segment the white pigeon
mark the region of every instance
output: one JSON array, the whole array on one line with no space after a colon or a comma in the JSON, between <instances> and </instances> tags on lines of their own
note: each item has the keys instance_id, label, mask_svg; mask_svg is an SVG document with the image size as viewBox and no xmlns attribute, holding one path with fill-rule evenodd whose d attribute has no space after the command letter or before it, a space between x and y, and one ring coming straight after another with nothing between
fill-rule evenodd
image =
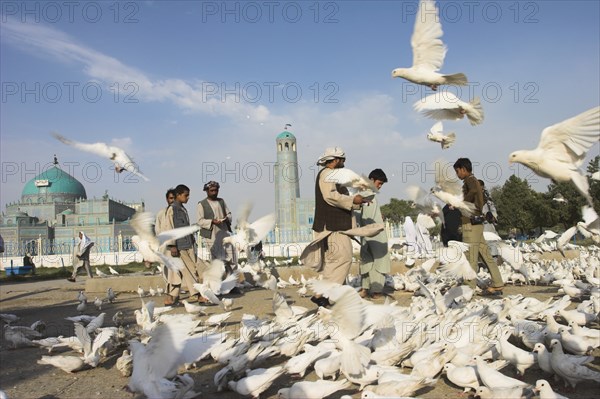
<instances>
[{"instance_id":1,"label":"white pigeon","mask_svg":"<svg viewBox=\"0 0 600 399\"><path fill-rule=\"evenodd\" d=\"M600 383L600 372L595 371L573 361L567 356L563 352L562 346L560 341L556 339L552 339L550 346L552 351L551 358L551 366L555 373L564 380L565 386L569 385L574 389L579 382L585 380L593 380Z\"/></svg>"},{"instance_id":2,"label":"white pigeon","mask_svg":"<svg viewBox=\"0 0 600 399\"><path fill-rule=\"evenodd\" d=\"M348 189L350 195L355 195L362 191L366 191L369 193L377 193L378 189L374 185L373 181L364 175L360 175L352 170L345 167L343 168L337 168L333 170L325 177L324 181L338 184Z\"/></svg>"},{"instance_id":3,"label":"white pigeon","mask_svg":"<svg viewBox=\"0 0 600 399\"><path fill-rule=\"evenodd\" d=\"M428 117L437 120L461 120L466 115L471 125L474 126L481 124L484 119L484 112L478 96L468 103L461 100L452 93L445 91L441 91L419 100L413 104L414 109Z\"/></svg>"},{"instance_id":4,"label":"white pigeon","mask_svg":"<svg viewBox=\"0 0 600 399\"><path fill-rule=\"evenodd\" d=\"M237 222L237 232L233 235L223 239L223 244L232 244L237 251L249 253L248 248L256 245L265 238L266 235L274 228L276 219L275 213L271 213L260 218L252 223L248 221L249 215L252 209L252 205L248 203L244 205Z\"/></svg>"},{"instance_id":5,"label":"white pigeon","mask_svg":"<svg viewBox=\"0 0 600 399\"><path fill-rule=\"evenodd\" d=\"M236 381L229 381L228 385L230 389L243 396L250 396L254 398L258 398L260 394L268 389L278 377L284 373L284 368L280 366L276 366L267 369L261 368L252 370L247 373L246 377Z\"/></svg>"},{"instance_id":6,"label":"white pigeon","mask_svg":"<svg viewBox=\"0 0 600 399\"><path fill-rule=\"evenodd\" d=\"M430 131L427 135L427 139L431 141L440 143L443 150L451 147L454 143L456 139L456 134L453 132L446 134L443 133L443 125L440 120L431 127Z\"/></svg>"},{"instance_id":7,"label":"white pigeon","mask_svg":"<svg viewBox=\"0 0 600 399\"><path fill-rule=\"evenodd\" d=\"M593 207L592 197L589 192L589 186L587 178L579 169L586 157L588 151L600 141L600 107L595 107L576 116L546 128L542 132L539 144L535 150L521 150L513 152L509 158L509 163L518 162L528 167L540 176L550 178L554 181L559 182L572 181L586 199L589 205Z\"/></svg>"},{"instance_id":8,"label":"white pigeon","mask_svg":"<svg viewBox=\"0 0 600 399\"><path fill-rule=\"evenodd\" d=\"M164 247L174 240L194 233L201 228L196 224L165 231L155 236L153 225L155 221L154 215L150 212L136 212L130 221L137 234L131 237L132 241L137 247L146 262L157 262L167 266L169 269L177 271L182 269L184 266L181 258L174 258L163 254Z\"/></svg>"},{"instance_id":9,"label":"white pigeon","mask_svg":"<svg viewBox=\"0 0 600 399\"><path fill-rule=\"evenodd\" d=\"M133 357L129 350L123 350L122 356L117 359L116 363L116 367L121 373L125 377L130 377L132 373L133 369Z\"/></svg>"},{"instance_id":10,"label":"white pigeon","mask_svg":"<svg viewBox=\"0 0 600 399\"><path fill-rule=\"evenodd\" d=\"M461 182L456 176L453 168L447 166L450 164L440 159L434 162L432 166L435 173L435 179L436 187L432 190L432 194L447 204L455 208L460 210L462 215L467 216L472 215L476 208L474 204L468 201L464 201Z\"/></svg>"},{"instance_id":11,"label":"white pigeon","mask_svg":"<svg viewBox=\"0 0 600 399\"><path fill-rule=\"evenodd\" d=\"M507 389L519 386L527 386L529 384L507 376L492 368L488 365L486 363L481 356L475 356L474 358L476 362L478 376L484 384L487 387L493 390L498 389Z\"/></svg>"},{"instance_id":12,"label":"white pigeon","mask_svg":"<svg viewBox=\"0 0 600 399\"><path fill-rule=\"evenodd\" d=\"M44 364L51 365L55 367L59 368L68 373L73 373L73 372L81 370L86 367L86 363L84 362L83 358L76 356L67 356L58 355L54 356L44 356L36 362L39 364Z\"/></svg>"},{"instance_id":13,"label":"white pigeon","mask_svg":"<svg viewBox=\"0 0 600 399\"><path fill-rule=\"evenodd\" d=\"M103 300L97 297L95 297L94 304L98 310L101 310L103 302Z\"/></svg>"},{"instance_id":14,"label":"white pigeon","mask_svg":"<svg viewBox=\"0 0 600 399\"><path fill-rule=\"evenodd\" d=\"M138 285L137 291L137 295L138 294L140 298L145 296L145 290L140 286L142 285Z\"/></svg>"},{"instance_id":15,"label":"white pigeon","mask_svg":"<svg viewBox=\"0 0 600 399\"><path fill-rule=\"evenodd\" d=\"M92 153L101 156L109 158L114 163L116 172L120 173L126 170L141 178L146 181L150 180L141 173L138 166L124 150L118 147L109 145L101 142L91 144L78 142L68 139L57 133L51 134L57 139L63 143L74 147L80 150Z\"/></svg>"},{"instance_id":16,"label":"white pigeon","mask_svg":"<svg viewBox=\"0 0 600 399\"><path fill-rule=\"evenodd\" d=\"M433 0L420 0L419 9L416 15L415 25L411 39L411 44L413 51L413 65L409 68L397 68L392 71L392 78L400 77L414 83L428 86L435 91L439 85L467 85L467 77L462 73L458 73L450 75L446 75L438 73L443 64L447 49L441 39L443 33L440 21L439 12Z\"/></svg>"},{"instance_id":17,"label":"white pigeon","mask_svg":"<svg viewBox=\"0 0 600 399\"><path fill-rule=\"evenodd\" d=\"M183 303L185 308L186 312L191 314L198 315L201 313L206 315L206 307L204 306L198 305L194 303L190 303L186 300L182 300L181 302Z\"/></svg>"},{"instance_id":18,"label":"white pigeon","mask_svg":"<svg viewBox=\"0 0 600 399\"><path fill-rule=\"evenodd\" d=\"M107 290L107 298L108 302L112 303L115 301L116 297L116 296L111 286Z\"/></svg>"},{"instance_id":19,"label":"white pigeon","mask_svg":"<svg viewBox=\"0 0 600 399\"><path fill-rule=\"evenodd\" d=\"M106 277L107 275L107 274L103 272L97 267L96 268L96 273L98 277Z\"/></svg>"},{"instance_id":20,"label":"white pigeon","mask_svg":"<svg viewBox=\"0 0 600 399\"><path fill-rule=\"evenodd\" d=\"M93 341L92 340L89 333L85 327L79 323L75 323L75 333L80 342L81 342L84 353L83 358L84 362L92 367L96 367L99 363L101 357L99 352L101 347L109 340L111 339L114 334L114 330L104 330L100 333L96 335Z\"/></svg>"},{"instance_id":21,"label":"white pigeon","mask_svg":"<svg viewBox=\"0 0 600 399\"><path fill-rule=\"evenodd\" d=\"M348 388L352 385L348 380L343 379L339 381L330 381L320 380L312 382L313 381L301 381L294 384L288 388L281 388L278 392L278 398L287 399L322 399L340 390Z\"/></svg>"},{"instance_id":22,"label":"white pigeon","mask_svg":"<svg viewBox=\"0 0 600 399\"><path fill-rule=\"evenodd\" d=\"M553 390L548 381L541 379L536 381L535 389L539 394L540 399L568 399L568 398L553 391Z\"/></svg>"},{"instance_id":23,"label":"white pigeon","mask_svg":"<svg viewBox=\"0 0 600 399\"><path fill-rule=\"evenodd\" d=\"M119 273L114 269L110 266L109 267L109 272L114 275L119 275Z\"/></svg>"},{"instance_id":24,"label":"white pigeon","mask_svg":"<svg viewBox=\"0 0 600 399\"><path fill-rule=\"evenodd\" d=\"M600 245L600 218L593 208L585 205L582 209L582 217L583 221L577 223L578 230L584 237L589 238L591 237L594 242Z\"/></svg>"},{"instance_id":25,"label":"white pigeon","mask_svg":"<svg viewBox=\"0 0 600 399\"><path fill-rule=\"evenodd\" d=\"M221 341L221 334L204 334L190 335L198 322L191 315L183 314L169 315L163 315L160 322L150 334L151 338L147 345L134 341L130 341L130 346L133 359L133 370L128 386L132 392L142 392L148 397L156 398L163 397L175 397L174 387L179 391L168 379L176 376L179 366L193 362L215 345ZM172 395L166 396L169 391Z\"/></svg>"}]
</instances>

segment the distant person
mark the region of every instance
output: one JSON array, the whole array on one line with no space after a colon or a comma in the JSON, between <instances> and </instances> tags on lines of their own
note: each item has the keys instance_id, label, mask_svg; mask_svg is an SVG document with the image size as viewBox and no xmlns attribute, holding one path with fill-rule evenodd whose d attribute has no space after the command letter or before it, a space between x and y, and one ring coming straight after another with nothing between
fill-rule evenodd
<instances>
[{"instance_id":1,"label":"distant person","mask_svg":"<svg viewBox=\"0 0 600 399\"><path fill-rule=\"evenodd\" d=\"M360 254L361 260L360 269L362 289L358 292L362 298L370 297L376 299L383 297L383 290L385 282L385 275L390 272L390 257L388 251L388 239L386 231L384 230L372 237L362 237ZM356 212L358 226L363 226L374 223L383 223L383 220L376 196L371 202L364 204L360 211ZM374 186L379 189L388 181L387 177L382 169L375 169L369 173L368 178L373 181Z\"/></svg>"},{"instance_id":2,"label":"distant person","mask_svg":"<svg viewBox=\"0 0 600 399\"><path fill-rule=\"evenodd\" d=\"M491 255L487 244L483 235L484 228L483 224L484 218L482 212L484 202L483 191L478 180L472 173L472 162L467 158L459 158L453 165L457 177L463 181L463 189L462 187L464 201L473 203L475 206L475 211L471 217L461 216L463 241L469 246L468 255L468 260L473 270L478 272L478 261L481 260L489 270L491 276L492 282L490 286L484 289L483 295L487 295L502 294L504 284L495 259ZM476 284L474 279L466 283L474 289Z\"/></svg>"},{"instance_id":3,"label":"distant person","mask_svg":"<svg viewBox=\"0 0 600 399\"><path fill-rule=\"evenodd\" d=\"M447 204L443 207L442 212L444 221L442 226L440 234L444 247L448 247L448 241L462 241L461 216L461 211Z\"/></svg>"},{"instance_id":4,"label":"distant person","mask_svg":"<svg viewBox=\"0 0 600 399\"><path fill-rule=\"evenodd\" d=\"M202 299L195 287L194 284L199 282L199 278L197 268L196 242L193 233L179 239L167 246L172 257L180 257L184 264L184 266L180 273L172 273L172 281L169 282L171 289L163 303L167 306L178 303L181 285L183 283L186 287L189 293L188 301L191 302L201 301ZM177 228L190 226L190 221L187 209L183 206L188 202L190 195L190 190L185 184L179 184L175 189L175 198L172 204L167 208L166 219L169 224L167 230Z\"/></svg>"},{"instance_id":5,"label":"distant person","mask_svg":"<svg viewBox=\"0 0 600 399\"><path fill-rule=\"evenodd\" d=\"M32 275L36 273L36 267L30 254L31 253L26 253L23 259L23 266L30 266L32 270L31 273Z\"/></svg>"},{"instance_id":6,"label":"distant person","mask_svg":"<svg viewBox=\"0 0 600 399\"><path fill-rule=\"evenodd\" d=\"M498 220L497 218L498 216L496 207L489 193L485 188L485 183L480 178L479 182L481 186L483 192L483 196L484 202L482 209L482 213L485 217L485 221L490 224L497 224Z\"/></svg>"},{"instance_id":7,"label":"distant person","mask_svg":"<svg viewBox=\"0 0 600 399\"><path fill-rule=\"evenodd\" d=\"M78 270L83 266L85 269L89 278L93 278L92 271L91 273L90 254L91 249L94 245L94 242L89 239L81 230L79 233L79 238L80 240L76 256L78 261L74 262L74 269L71 277L66 279L75 283ZM81 263L78 262L81 261Z\"/></svg>"},{"instance_id":8,"label":"distant person","mask_svg":"<svg viewBox=\"0 0 600 399\"><path fill-rule=\"evenodd\" d=\"M5 247L4 240L0 234L0 253L4 253L5 251Z\"/></svg>"},{"instance_id":9,"label":"distant person","mask_svg":"<svg viewBox=\"0 0 600 399\"><path fill-rule=\"evenodd\" d=\"M173 224L167 220L167 212L169 208L175 200L175 188L171 188L166 191L165 198L167 203L166 207L158 211L156 216L154 229L156 235L168 230L168 227ZM163 275L167 282L167 292L171 292L170 282L176 279L170 274L179 272L172 271L164 265L163 267ZM164 250L165 255L170 256L170 251L166 249ZM169 242L168 244L173 244Z\"/></svg>"},{"instance_id":10,"label":"distant person","mask_svg":"<svg viewBox=\"0 0 600 399\"><path fill-rule=\"evenodd\" d=\"M168 208L171 206L175 199L175 188L171 188L166 191L165 197L167 204L167 206L157 212L155 222L155 234L159 234L169 229L166 227L171 225L171 223L167 222L167 216L166 216Z\"/></svg>"},{"instance_id":11,"label":"distant person","mask_svg":"<svg viewBox=\"0 0 600 399\"><path fill-rule=\"evenodd\" d=\"M219 259L224 261L229 272L231 272L231 265L236 263L235 256L236 248L229 244L225 246L222 239L231 235L232 215L224 199L219 197L220 184L215 181L209 181L204 185L203 189L206 193L206 198L198 202L197 211L197 223L200 227L200 235L209 251L209 256L210 260Z\"/></svg>"}]
</instances>

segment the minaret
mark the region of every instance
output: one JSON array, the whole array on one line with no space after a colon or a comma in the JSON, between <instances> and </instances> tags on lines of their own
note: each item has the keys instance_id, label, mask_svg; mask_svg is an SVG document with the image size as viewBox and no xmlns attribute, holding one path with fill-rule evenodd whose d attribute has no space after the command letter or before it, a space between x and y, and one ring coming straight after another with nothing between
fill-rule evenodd
<instances>
[{"instance_id":1,"label":"minaret","mask_svg":"<svg viewBox=\"0 0 600 399\"><path fill-rule=\"evenodd\" d=\"M288 129L291 125L286 124L284 130L276 137L277 155L277 161L274 169L275 187L275 202L277 219L276 222L276 227L279 234L278 241L287 242L294 239L291 233L298 228L298 224L296 208L296 201L300 196L297 153L296 138Z\"/></svg>"}]
</instances>

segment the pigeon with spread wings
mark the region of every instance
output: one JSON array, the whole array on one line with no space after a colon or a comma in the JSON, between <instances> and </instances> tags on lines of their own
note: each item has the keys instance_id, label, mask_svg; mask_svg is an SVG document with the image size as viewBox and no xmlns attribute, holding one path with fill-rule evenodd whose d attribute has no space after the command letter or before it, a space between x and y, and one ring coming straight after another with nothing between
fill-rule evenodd
<instances>
[{"instance_id":1,"label":"pigeon with spread wings","mask_svg":"<svg viewBox=\"0 0 600 399\"><path fill-rule=\"evenodd\" d=\"M141 173L137 165L123 149L100 142L96 143L82 143L68 139L57 133L51 133L55 138L63 143L74 147L80 150L92 153L100 156L107 157L114 162L116 172L120 173L126 170L138 176L144 180L149 182L149 179Z\"/></svg>"},{"instance_id":2,"label":"pigeon with spread wings","mask_svg":"<svg viewBox=\"0 0 600 399\"><path fill-rule=\"evenodd\" d=\"M252 208L252 204L246 204L238 219L237 232L233 235L223 239L223 244L232 244L237 251L244 252L244 251L248 252L248 248L257 244L272 230L275 225L276 218L275 213L271 213L260 218L252 223L247 222L249 215Z\"/></svg>"},{"instance_id":3,"label":"pigeon with spread wings","mask_svg":"<svg viewBox=\"0 0 600 399\"><path fill-rule=\"evenodd\" d=\"M413 51L413 65L409 68L397 68L392 71L392 78L400 77L414 83L428 86L435 91L439 85L468 85L467 77L462 73L458 73L450 75L446 75L438 73L443 64L447 49L441 38L443 34L438 9L433 0L421 0L419 4L419 9L416 16L415 24L413 34L411 38L411 44Z\"/></svg>"},{"instance_id":4,"label":"pigeon with spread wings","mask_svg":"<svg viewBox=\"0 0 600 399\"><path fill-rule=\"evenodd\" d=\"M415 102L413 106L416 111L421 112L427 117L438 120L456 120L463 119L466 114L469 121L472 126L478 125L482 123L484 119L484 113L478 96L468 103L461 100L451 92L445 91L440 91Z\"/></svg>"},{"instance_id":5,"label":"pigeon with spread wings","mask_svg":"<svg viewBox=\"0 0 600 399\"><path fill-rule=\"evenodd\" d=\"M181 270L184 266L181 258L176 258L164 255L162 252L168 243L179 238L195 233L201 228L196 224L165 231L157 235L154 234L153 225L155 218L151 212L138 212L131 218L131 224L137 234L131 237L133 243L137 246L145 261L153 263L155 262L163 264L173 270Z\"/></svg>"},{"instance_id":6,"label":"pigeon with spread wings","mask_svg":"<svg viewBox=\"0 0 600 399\"><path fill-rule=\"evenodd\" d=\"M455 142L456 138L456 134L453 132L444 135L443 129L443 125L440 120L431 127L430 131L427 135L427 139L431 141L440 143L442 148L442 149L446 149L450 147Z\"/></svg>"},{"instance_id":7,"label":"pigeon with spread wings","mask_svg":"<svg viewBox=\"0 0 600 399\"><path fill-rule=\"evenodd\" d=\"M534 150L521 150L513 152L509 158L509 163L518 162L528 167L540 176L550 178L554 181L559 182L572 181L586 199L589 205L593 206L592 198L589 192L589 186L587 178L579 169L586 157L588 151L600 142L600 107L595 107L576 116L546 128L542 132L539 144Z\"/></svg>"}]
</instances>

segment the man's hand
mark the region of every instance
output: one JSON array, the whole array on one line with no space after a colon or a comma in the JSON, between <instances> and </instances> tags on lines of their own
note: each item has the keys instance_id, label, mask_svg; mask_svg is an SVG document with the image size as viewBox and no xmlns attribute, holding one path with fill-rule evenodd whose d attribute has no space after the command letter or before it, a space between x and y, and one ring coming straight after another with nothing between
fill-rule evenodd
<instances>
[{"instance_id":1,"label":"man's hand","mask_svg":"<svg viewBox=\"0 0 600 399\"><path fill-rule=\"evenodd\" d=\"M179 252L177 248L178 247L173 246L171 247L170 248L171 256L174 257L179 257Z\"/></svg>"},{"instance_id":2,"label":"man's hand","mask_svg":"<svg viewBox=\"0 0 600 399\"><path fill-rule=\"evenodd\" d=\"M354 196L353 200L353 204L358 205L362 204L364 201L363 196L359 194L355 196Z\"/></svg>"}]
</instances>

